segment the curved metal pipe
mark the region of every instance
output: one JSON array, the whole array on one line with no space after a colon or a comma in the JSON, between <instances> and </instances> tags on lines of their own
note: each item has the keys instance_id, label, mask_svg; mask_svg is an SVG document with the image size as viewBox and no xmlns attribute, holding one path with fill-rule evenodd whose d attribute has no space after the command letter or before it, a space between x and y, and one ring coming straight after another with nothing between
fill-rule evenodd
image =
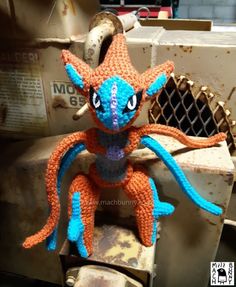
<instances>
[{"instance_id":1,"label":"curved metal pipe","mask_svg":"<svg viewBox=\"0 0 236 287\"><path fill-rule=\"evenodd\" d=\"M99 58L102 44L105 39L110 36L114 34L115 28L112 24L113 23L104 23L95 27L89 32L85 43L84 50L84 61L88 64L93 68L97 67L99 63Z\"/></svg>"}]
</instances>

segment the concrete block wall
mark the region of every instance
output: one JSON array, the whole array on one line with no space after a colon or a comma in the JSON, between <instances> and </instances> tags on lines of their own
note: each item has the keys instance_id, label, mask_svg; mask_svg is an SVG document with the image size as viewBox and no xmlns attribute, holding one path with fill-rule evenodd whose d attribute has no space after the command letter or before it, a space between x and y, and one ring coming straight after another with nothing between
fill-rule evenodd
<instances>
[{"instance_id":1,"label":"concrete block wall","mask_svg":"<svg viewBox=\"0 0 236 287\"><path fill-rule=\"evenodd\" d=\"M236 0L180 0L179 9L179 18L190 19L212 19L214 22L218 23L222 22L229 23L236 23Z\"/></svg>"}]
</instances>

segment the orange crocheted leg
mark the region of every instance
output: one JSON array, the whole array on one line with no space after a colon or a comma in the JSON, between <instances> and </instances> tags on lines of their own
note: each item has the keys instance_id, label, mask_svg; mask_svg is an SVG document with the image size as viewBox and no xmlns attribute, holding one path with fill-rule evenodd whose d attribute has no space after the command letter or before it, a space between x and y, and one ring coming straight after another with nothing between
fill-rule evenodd
<instances>
[{"instance_id":1,"label":"orange crocheted leg","mask_svg":"<svg viewBox=\"0 0 236 287\"><path fill-rule=\"evenodd\" d=\"M68 239L71 241L76 243L79 252L82 257L88 257L92 252L92 245L94 226L94 216L96 208L98 204L99 198L99 191L98 189L89 178L84 175L77 175L74 179L70 187L69 191L69 195L68 214L70 218L68 228Z\"/></svg>"},{"instance_id":2,"label":"orange crocheted leg","mask_svg":"<svg viewBox=\"0 0 236 287\"><path fill-rule=\"evenodd\" d=\"M150 178L141 170L138 170L134 172L132 177L128 183L124 188L125 191L131 200L132 199L135 203L135 209L136 217L139 233L142 243L146 246L151 246L156 241L157 225L157 220L159 216L169 215L174 212L174 208L171 204L159 201L157 190L154 181Z\"/></svg>"},{"instance_id":3,"label":"orange crocheted leg","mask_svg":"<svg viewBox=\"0 0 236 287\"><path fill-rule=\"evenodd\" d=\"M204 139L195 139L191 138L186 135L181 131L176 128L168 126L157 124L149 124L151 125L146 125L140 128L138 132L141 137L145 135L152 134L158 134L170 136L176 139L180 142L188 147L193 148L204 148L212 146L226 139L226 134L222 132L208 138Z\"/></svg>"}]
</instances>

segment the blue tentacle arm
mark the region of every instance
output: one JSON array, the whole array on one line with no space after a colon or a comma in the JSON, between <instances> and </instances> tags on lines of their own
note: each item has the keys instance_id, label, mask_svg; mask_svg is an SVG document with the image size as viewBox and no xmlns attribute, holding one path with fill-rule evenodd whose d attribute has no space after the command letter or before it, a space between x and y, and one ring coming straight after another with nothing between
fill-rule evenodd
<instances>
[{"instance_id":1,"label":"blue tentacle arm","mask_svg":"<svg viewBox=\"0 0 236 287\"><path fill-rule=\"evenodd\" d=\"M79 153L86 149L85 145L81 143L79 143L74 146L65 153L61 161L61 162L57 178L57 193L59 197L60 195L61 189L61 185L62 179L66 172L68 170L72 163L76 158ZM46 241L47 249L51 251L56 249L57 237L58 230L58 226L57 225L53 232L47 239Z\"/></svg>"},{"instance_id":2,"label":"blue tentacle arm","mask_svg":"<svg viewBox=\"0 0 236 287\"><path fill-rule=\"evenodd\" d=\"M171 155L163 146L154 139L149 136L143 136L141 139L141 143L145 146L151 150L161 159L171 172L175 178L181 188L186 195L192 200L194 204L210 213L214 214L215 215L221 215L222 213L222 209L214 204L206 200L197 193L188 180L182 170L178 165L174 158Z\"/></svg>"}]
</instances>

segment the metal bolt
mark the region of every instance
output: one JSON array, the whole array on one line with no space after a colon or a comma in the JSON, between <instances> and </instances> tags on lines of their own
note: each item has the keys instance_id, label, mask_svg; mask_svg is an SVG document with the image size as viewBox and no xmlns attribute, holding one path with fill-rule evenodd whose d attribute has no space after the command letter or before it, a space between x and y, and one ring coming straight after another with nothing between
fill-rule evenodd
<instances>
[{"instance_id":1,"label":"metal bolt","mask_svg":"<svg viewBox=\"0 0 236 287\"><path fill-rule=\"evenodd\" d=\"M71 268L67 270L66 275L66 285L71 287L75 285L75 282L78 275L79 269L80 268L74 267L76 268Z\"/></svg>"},{"instance_id":2,"label":"metal bolt","mask_svg":"<svg viewBox=\"0 0 236 287\"><path fill-rule=\"evenodd\" d=\"M201 91L205 91L209 88L206 86L202 86L201 89Z\"/></svg>"},{"instance_id":3,"label":"metal bolt","mask_svg":"<svg viewBox=\"0 0 236 287\"><path fill-rule=\"evenodd\" d=\"M228 116L232 113L227 109L226 111L225 109L225 114Z\"/></svg>"},{"instance_id":4,"label":"metal bolt","mask_svg":"<svg viewBox=\"0 0 236 287\"><path fill-rule=\"evenodd\" d=\"M68 276L66 280L66 285L70 286L70 287L74 286L75 282L75 278L72 276Z\"/></svg>"},{"instance_id":5,"label":"metal bolt","mask_svg":"<svg viewBox=\"0 0 236 287\"><path fill-rule=\"evenodd\" d=\"M225 105L225 102L221 101L220 102L219 100L218 105L222 107Z\"/></svg>"},{"instance_id":6,"label":"metal bolt","mask_svg":"<svg viewBox=\"0 0 236 287\"><path fill-rule=\"evenodd\" d=\"M191 88L194 84L194 82L190 80L187 81L187 82Z\"/></svg>"}]
</instances>

